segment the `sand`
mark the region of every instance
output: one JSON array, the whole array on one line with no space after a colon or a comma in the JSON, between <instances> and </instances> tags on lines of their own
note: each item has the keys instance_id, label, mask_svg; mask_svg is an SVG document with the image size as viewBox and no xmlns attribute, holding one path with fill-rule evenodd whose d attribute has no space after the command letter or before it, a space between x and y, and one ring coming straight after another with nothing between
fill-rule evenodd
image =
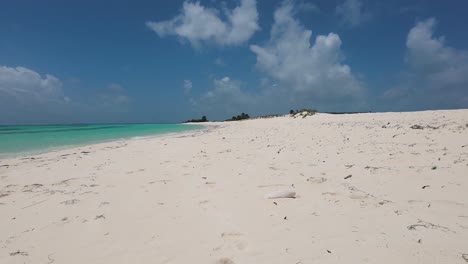
<instances>
[{"instance_id":1,"label":"sand","mask_svg":"<svg viewBox=\"0 0 468 264\"><path fill-rule=\"evenodd\" d=\"M209 124L207 129L163 136L98 144L26 157L0 160L0 263L267 263L290 264L324 263L468 263L468 143L468 110L403 113L378 113L343 115L318 114L307 118L282 117L234 122ZM266 199L269 193L295 191L295 198Z\"/></svg>"}]
</instances>

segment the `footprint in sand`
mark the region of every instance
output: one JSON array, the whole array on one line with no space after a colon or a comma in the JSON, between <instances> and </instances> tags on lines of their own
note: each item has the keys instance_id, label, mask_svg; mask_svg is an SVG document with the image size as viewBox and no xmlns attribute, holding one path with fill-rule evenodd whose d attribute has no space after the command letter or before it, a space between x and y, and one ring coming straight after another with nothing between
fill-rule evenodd
<instances>
[{"instance_id":1,"label":"footprint in sand","mask_svg":"<svg viewBox=\"0 0 468 264\"><path fill-rule=\"evenodd\" d=\"M68 205L72 205L77 203L80 201L77 199L70 199L72 200L68 200L61 202L61 204Z\"/></svg>"},{"instance_id":2,"label":"footprint in sand","mask_svg":"<svg viewBox=\"0 0 468 264\"><path fill-rule=\"evenodd\" d=\"M216 264L233 264L235 263L232 259L225 257L223 258L222 258L216 261Z\"/></svg>"},{"instance_id":3,"label":"footprint in sand","mask_svg":"<svg viewBox=\"0 0 468 264\"><path fill-rule=\"evenodd\" d=\"M367 199L368 197L368 195L360 195L356 194L352 194L349 196L351 199L360 200Z\"/></svg>"},{"instance_id":4,"label":"footprint in sand","mask_svg":"<svg viewBox=\"0 0 468 264\"><path fill-rule=\"evenodd\" d=\"M216 208L216 206L208 200L203 200L198 203L200 207L201 207L206 210L215 210Z\"/></svg>"},{"instance_id":5,"label":"footprint in sand","mask_svg":"<svg viewBox=\"0 0 468 264\"><path fill-rule=\"evenodd\" d=\"M23 191L24 192L35 192L35 190L40 188L44 186L42 184L34 183L36 184L26 185L24 186Z\"/></svg>"},{"instance_id":6,"label":"footprint in sand","mask_svg":"<svg viewBox=\"0 0 468 264\"><path fill-rule=\"evenodd\" d=\"M322 177L310 177L306 180L309 182L319 184L323 183L327 181L327 179Z\"/></svg>"},{"instance_id":7,"label":"footprint in sand","mask_svg":"<svg viewBox=\"0 0 468 264\"><path fill-rule=\"evenodd\" d=\"M226 232L221 234L221 237L223 241L223 244L215 248L214 251L225 250L230 250L234 249L235 250L244 251L246 250L248 245L246 241L243 238L243 234L239 233L231 232L232 233Z\"/></svg>"}]
</instances>

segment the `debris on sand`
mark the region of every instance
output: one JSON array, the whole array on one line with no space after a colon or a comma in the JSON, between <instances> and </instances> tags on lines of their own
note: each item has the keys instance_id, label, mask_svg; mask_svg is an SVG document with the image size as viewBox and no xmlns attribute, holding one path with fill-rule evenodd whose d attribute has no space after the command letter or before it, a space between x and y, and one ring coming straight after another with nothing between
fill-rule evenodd
<instances>
[{"instance_id":1,"label":"debris on sand","mask_svg":"<svg viewBox=\"0 0 468 264\"><path fill-rule=\"evenodd\" d=\"M28 256L28 253L23 251L18 250L15 252L9 253L10 256L14 256L19 255L24 256Z\"/></svg>"},{"instance_id":2,"label":"debris on sand","mask_svg":"<svg viewBox=\"0 0 468 264\"><path fill-rule=\"evenodd\" d=\"M234 264L235 262L229 258L225 257L220 259L215 263L218 264Z\"/></svg>"},{"instance_id":3,"label":"debris on sand","mask_svg":"<svg viewBox=\"0 0 468 264\"><path fill-rule=\"evenodd\" d=\"M296 194L296 192L295 191L287 190L279 190L270 193L266 195L265 194L265 198L270 199L287 198L295 198Z\"/></svg>"},{"instance_id":4,"label":"debris on sand","mask_svg":"<svg viewBox=\"0 0 468 264\"><path fill-rule=\"evenodd\" d=\"M307 180L308 182L320 184L326 182L327 180L326 178L320 177L309 177Z\"/></svg>"},{"instance_id":5,"label":"debris on sand","mask_svg":"<svg viewBox=\"0 0 468 264\"><path fill-rule=\"evenodd\" d=\"M427 125L424 127L420 125L414 125L409 128L414 129L421 129L421 130L426 128L435 129L439 129L440 127L440 126L438 127Z\"/></svg>"},{"instance_id":6,"label":"debris on sand","mask_svg":"<svg viewBox=\"0 0 468 264\"><path fill-rule=\"evenodd\" d=\"M97 215L95 218L95 220L100 219L105 219L106 218L102 213L101 215Z\"/></svg>"},{"instance_id":7,"label":"debris on sand","mask_svg":"<svg viewBox=\"0 0 468 264\"><path fill-rule=\"evenodd\" d=\"M454 231L446 227L419 220L417 224L415 224L407 226L407 229L410 230L419 230L416 228L420 227L423 227L427 229L437 229L444 232L448 232L455 233Z\"/></svg>"}]
</instances>

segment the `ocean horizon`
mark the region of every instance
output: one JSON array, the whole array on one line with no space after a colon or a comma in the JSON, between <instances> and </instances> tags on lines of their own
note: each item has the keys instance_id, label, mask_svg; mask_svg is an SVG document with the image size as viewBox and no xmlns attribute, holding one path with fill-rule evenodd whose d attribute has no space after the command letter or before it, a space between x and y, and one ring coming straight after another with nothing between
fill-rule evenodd
<instances>
[{"instance_id":1,"label":"ocean horizon","mask_svg":"<svg viewBox=\"0 0 468 264\"><path fill-rule=\"evenodd\" d=\"M152 136L169 133L182 132L202 128L203 125L169 124L135 123L133 124L65 124L43 125L0 125L0 158L20 156L22 155L35 154L66 148L85 145L139 137Z\"/></svg>"}]
</instances>

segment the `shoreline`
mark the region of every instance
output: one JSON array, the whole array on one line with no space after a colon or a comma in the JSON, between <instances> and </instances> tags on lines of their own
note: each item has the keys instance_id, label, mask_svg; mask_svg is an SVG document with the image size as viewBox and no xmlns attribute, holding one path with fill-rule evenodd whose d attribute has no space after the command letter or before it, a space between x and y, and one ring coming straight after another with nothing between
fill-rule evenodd
<instances>
[{"instance_id":1,"label":"shoreline","mask_svg":"<svg viewBox=\"0 0 468 264\"><path fill-rule=\"evenodd\" d=\"M193 124L198 125L203 127L181 131L173 132L168 132L157 134L153 134L142 136L133 136L121 138L110 139L102 141L85 142L83 143L50 147L45 149L28 151L29 152L9 153L0 153L0 162L3 160L21 158L26 158L40 155L44 154L57 152L75 149L83 148L89 146L109 143L132 140L149 139L161 136L169 136L173 134L177 134L186 132L202 130L207 129L203 124ZM191 125L190 123L186 125Z\"/></svg>"},{"instance_id":2,"label":"shoreline","mask_svg":"<svg viewBox=\"0 0 468 264\"><path fill-rule=\"evenodd\" d=\"M289 263L463 263L468 239L468 198L466 194L468 161L468 110L450 110L406 113L381 113L342 115L318 114L304 118L280 117L211 124L205 129L139 139L104 143L43 154L23 159L0 160L0 263L47 263L53 260L57 263L209 263L213 264L258 263L282 264ZM292 197L296 198L269 199L279 195Z\"/></svg>"}]
</instances>

